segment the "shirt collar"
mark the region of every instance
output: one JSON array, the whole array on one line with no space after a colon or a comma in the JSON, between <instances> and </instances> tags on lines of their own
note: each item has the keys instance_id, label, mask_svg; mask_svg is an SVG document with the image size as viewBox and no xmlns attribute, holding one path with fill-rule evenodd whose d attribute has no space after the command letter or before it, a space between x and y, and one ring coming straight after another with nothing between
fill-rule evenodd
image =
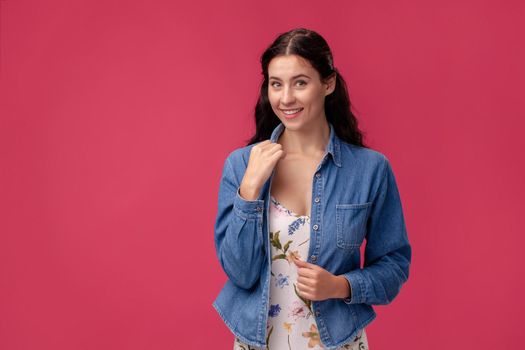
<instances>
[{"instance_id":1,"label":"shirt collar","mask_svg":"<svg viewBox=\"0 0 525 350\"><path fill-rule=\"evenodd\" d=\"M340 141L338 137L335 132L335 130L332 123L328 122L330 129L330 133L329 142L326 148L326 152L331 154L335 165L341 168ZM270 139L272 142L276 142L281 134L284 130L284 125L281 121L274 129L272 132Z\"/></svg>"}]
</instances>

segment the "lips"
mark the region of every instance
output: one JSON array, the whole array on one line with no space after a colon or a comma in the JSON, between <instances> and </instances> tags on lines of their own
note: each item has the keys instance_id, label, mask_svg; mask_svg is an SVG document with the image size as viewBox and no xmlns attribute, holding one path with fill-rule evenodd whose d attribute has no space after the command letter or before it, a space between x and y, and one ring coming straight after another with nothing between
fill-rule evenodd
<instances>
[{"instance_id":1,"label":"lips","mask_svg":"<svg viewBox=\"0 0 525 350\"><path fill-rule=\"evenodd\" d=\"M304 109L302 108L297 108L293 109L281 109L282 112L286 114L293 114L302 110ZM292 113L289 112L294 112Z\"/></svg>"},{"instance_id":2,"label":"lips","mask_svg":"<svg viewBox=\"0 0 525 350\"><path fill-rule=\"evenodd\" d=\"M296 109L289 109L285 110L281 109L286 119L292 119L296 117L302 112L304 108L298 108Z\"/></svg>"}]
</instances>

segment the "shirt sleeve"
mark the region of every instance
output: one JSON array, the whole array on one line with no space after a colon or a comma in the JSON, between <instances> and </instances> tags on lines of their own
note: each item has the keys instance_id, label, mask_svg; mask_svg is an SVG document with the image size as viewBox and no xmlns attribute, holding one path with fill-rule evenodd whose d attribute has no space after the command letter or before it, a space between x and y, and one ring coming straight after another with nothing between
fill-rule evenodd
<instances>
[{"instance_id":1,"label":"shirt sleeve","mask_svg":"<svg viewBox=\"0 0 525 350\"><path fill-rule=\"evenodd\" d=\"M371 213L367 223L367 241L365 251L364 267L350 271L342 275L348 280L351 287L351 297L343 299L346 304L362 303L371 304L388 304L393 301L408 278L411 259L411 246L408 240L400 197L395 178L389 160L385 156L382 179L372 204Z\"/></svg>"},{"instance_id":2,"label":"shirt sleeve","mask_svg":"<svg viewBox=\"0 0 525 350\"><path fill-rule=\"evenodd\" d=\"M252 288L258 280L264 259L262 227L265 201L261 199L247 200L240 196L240 185L233 173L230 157L227 157L223 167L219 188L217 214L214 229L214 241L217 256L222 268L230 280L239 287L246 289Z\"/></svg>"}]
</instances>

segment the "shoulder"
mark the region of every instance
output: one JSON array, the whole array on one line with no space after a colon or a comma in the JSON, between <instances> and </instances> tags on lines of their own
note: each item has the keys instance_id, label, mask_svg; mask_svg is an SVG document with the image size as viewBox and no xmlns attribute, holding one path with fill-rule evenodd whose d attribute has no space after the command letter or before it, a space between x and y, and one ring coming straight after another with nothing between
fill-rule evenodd
<instances>
[{"instance_id":1,"label":"shoulder","mask_svg":"<svg viewBox=\"0 0 525 350\"><path fill-rule=\"evenodd\" d=\"M385 189L389 186L397 186L392 167L389 160L386 155L379 151L373 149L341 142L341 152L343 156L343 167L347 167L346 171L357 173L363 179L370 184L371 193L377 193L381 189Z\"/></svg>"},{"instance_id":2,"label":"shoulder","mask_svg":"<svg viewBox=\"0 0 525 350\"><path fill-rule=\"evenodd\" d=\"M389 161L385 154L379 151L369 148L347 143L348 142L340 141L341 149L341 155L343 158L343 162L349 160L345 163L350 164L358 165L369 170L373 169L377 172L382 173L389 164Z\"/></svg>"}]
</instances>

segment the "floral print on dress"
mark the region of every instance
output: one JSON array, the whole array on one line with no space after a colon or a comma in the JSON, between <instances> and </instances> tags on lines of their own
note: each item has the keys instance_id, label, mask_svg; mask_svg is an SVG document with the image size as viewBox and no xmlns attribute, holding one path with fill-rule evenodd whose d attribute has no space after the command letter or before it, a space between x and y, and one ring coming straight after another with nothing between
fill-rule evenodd
<instances>
[{"instance_id":1,"label":"floral print on dress","mask_svg":"<svg viewBox=\"0 0 525 350\"><path fill-rule=\"evenodd\" d=\"M292 260L292 256L299 259L308 255L310 235L310 217L305 215L299 215L288 209L272 196L270 196L271 200L269 215L269 237L271 249L271 260L272 264L271 271L270 292L266 338L268 346L264 349L246 344L236 337L234 343L234 350L287 350L324 349L313 313L311 301L300 296L297 289L297 267ZM368 350L368 344L365 331L363 328L351 342L339 347L338 350L344 349L349 350Z\"/></svg>"},{"instance_id":2,"label":"floral print on dress","mask_svg":"<svg viewBox=\"0 0 525 350\"><path fill-rule=\"evenodd\" d=\"M289 284L288 280L289 276L285 276L281 273L280 272L276 279L276 286L277 286L282 289L285 286L289 285Z\"/></svg>"},{"instance_id":3,"label":"floral print on dress","mask_svg":"<svg viewBox=\"0 0 525 350\"><path fill-rule=\"evenodd\" d=\"M272 317L276 317L279 313L281 310L281 309L279 305L280 304L270 305L269 316Z\"/></svg>"},{"instance_id":4,"label":"floral print on dress","mask_svg":"<svg viewBox=\"0 0 525 350\"><path fill-rule=\"evenodd\" d=\"M292 222L289 226L288 229L288 234L291 235L303 225L306 223L306 218L302 217L300 217Z\"/></svg>"}]
</instances>

